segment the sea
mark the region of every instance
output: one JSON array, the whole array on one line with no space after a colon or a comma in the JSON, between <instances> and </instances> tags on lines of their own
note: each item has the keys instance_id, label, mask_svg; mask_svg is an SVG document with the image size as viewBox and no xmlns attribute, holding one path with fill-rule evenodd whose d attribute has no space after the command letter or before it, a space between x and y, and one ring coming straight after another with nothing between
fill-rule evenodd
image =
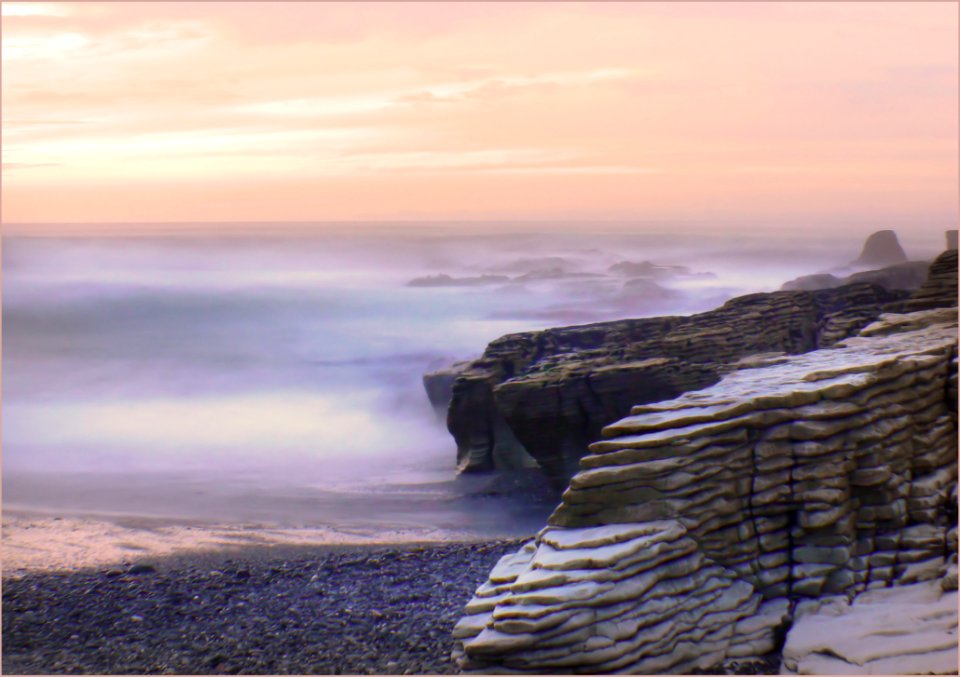
<instances>
[{"instance_id":1,"label":"sea","mask_svg":"<svg viewBox=\"0 0 960 677\"><path fill-rule=\"evenodd\" d=\"M488 342L507 333L633 317L688 314L708 310L739 294L773 290L796 276L840 267L856 257L868 231L837 230L812 237L800 230L682 228L661 224L450 223L379 223L128 225L32 233L25 226L2 240L3 508L75 515L134 515L370 530L420 528L504 535L541 525L554 499L489 491L484 478L456 478L454 441L425 396L422 374L481 354ZM941 248L938 233L901 239L913 259L934 257Z\"/></svg>"}]
</instances>

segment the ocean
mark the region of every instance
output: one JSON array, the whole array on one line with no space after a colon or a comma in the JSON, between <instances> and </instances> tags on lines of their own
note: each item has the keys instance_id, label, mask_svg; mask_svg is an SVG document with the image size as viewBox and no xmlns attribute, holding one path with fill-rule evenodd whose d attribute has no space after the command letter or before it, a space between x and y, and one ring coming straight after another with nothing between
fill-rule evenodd
<instances>
[{"instance_id":1,"label":"ocean","mask_svg":"<svg viewBox=\"0 0 960 677\"><path fill-rule=\"evenodd\" d=\"M488 342L506 333L603 320L704 311L742 293L774 290L791 278L844 264L856 256L867 232L804 239L803 233L717 232L624 224L587 229L466 224L323 224L290 226L252 228L118 231L105 235L7 236L3 243L3 508L74 514L140 515L366 529L416 527L500 534L542 523L550 505L529 505L524 497L485 497L479 479L455 478L455 444L426 399L421 380L425 372L480 355ZM914 259L934 256L940 244L932 238L915 242L901 240Z\"/></svg>"}]
</instances>

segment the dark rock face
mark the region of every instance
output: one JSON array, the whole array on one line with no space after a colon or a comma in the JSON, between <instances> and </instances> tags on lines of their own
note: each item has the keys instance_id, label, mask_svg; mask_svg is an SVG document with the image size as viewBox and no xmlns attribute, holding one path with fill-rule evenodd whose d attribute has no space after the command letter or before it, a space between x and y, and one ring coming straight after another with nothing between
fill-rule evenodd
<instances>
[{"instance_id":1,"label":"dark rock face","mask_svg":"<svg viewBox=\"0 0 960 677\"><path fill-rule=\"evenodd\" d=\"M886 266L906 262L907 257L898 240L895 232L891 230L883 230L876 232L869 236L859 256L852 264L858 266Z\"/></svg>"},{"instance_id":2,"label":"dark rock face","mask_svg":"<svg viewBox=\"0 0 960 677\"><path fill-rule=\"evenodd\" d=\"M801 353L832 344L859 331L891 303L903 299L906 295L866 283L815 292L782 292L754 294L734 299L715 310L687 317L662 317L608 322L507 335L491 343L481 357L468 366L455 381L447 424L458 445L458 465L462 472L516 466L528 451L556 484L563 485L573 474L590 441L596 439L604 426L628 414L631 406L673 398L687 391L717 383L725 366L754 353Z\"/></svg>"},{"instance_id":3,"label":"dark rock face","mask_svg":"<svg viewBox=\"0 0 960 677\"><path fill-rule=\"evenodd\" d=\"M446 420L449 404L452 397L453 385L457 377L469 366L471 362L457 362L449 367L424 374L422 380L429 401L440 420Z\"/></svg>"},{"instance_id":4,"label":"dark rock face","mask_svg":"<svg viewBox=\"0 0 960 677\"><path fill-rule=\"evenodd\" d=\"M910 312L941 307L952 307L957 306L958 268L958 250L954 248L942 253L930 266L927 281L903 304L902 312Z\"/></svg>"}]
</instances>

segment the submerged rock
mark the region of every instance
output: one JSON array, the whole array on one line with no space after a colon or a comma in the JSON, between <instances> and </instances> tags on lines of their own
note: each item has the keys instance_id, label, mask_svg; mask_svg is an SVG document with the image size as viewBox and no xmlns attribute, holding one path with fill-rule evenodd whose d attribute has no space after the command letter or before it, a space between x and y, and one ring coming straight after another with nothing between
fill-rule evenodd
<instances>
[{"instance_id":1,"label":"submerged rock","mask_svg":"<svg viewBox=\"0 0 960 677\"><path fill-rule=\"evenodd\" d=\"M806 672L838 672L838 656L850 663L841 671L956 672L956 556L957 414L956 409L957 311L939 309L905 315L888 314L837 345L731 372L714 385L667 401L633 407L629 415L603 429L603 439L591 445L545 529L513 555L504 556L470 602L453 633L460 643L454 655L463 671L486 673L689 673L736 659L759 658L778 648L786 629L785 669ZM898 594L877 591L899 581L912 583ZM910 610L920 585L927 609ZM951 566L954 575L937 578Z\"/></svg>"}]
</instances>

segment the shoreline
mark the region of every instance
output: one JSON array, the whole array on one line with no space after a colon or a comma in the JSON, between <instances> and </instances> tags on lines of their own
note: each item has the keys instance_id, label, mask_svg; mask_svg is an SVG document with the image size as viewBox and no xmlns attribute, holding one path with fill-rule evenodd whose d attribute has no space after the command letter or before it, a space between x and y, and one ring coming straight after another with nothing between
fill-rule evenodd
<instances>
[{"instance_id":1,"label":"shoreline","mask_svg":"<svg viewBox=\"0 0 960 677\"><path fill-rule=\"evenodd\" d=\"M452 630L472 592L500 557L519 548L517 539L466 543L332 543L278 547L247 545L209 557L202 552L154 558L153 563L123 570L90 568L68 571L33 571L3 580L3 673L13 674L454 674Z\"/></svg>"},{"instance_id":2,"label":"shoreline","mask_svg":"<svg viewBox=\"0 0 960 677\"><path fill-rule=\"evenodd\" d=\"M260 522L227 522L198 518L173 518L123 514L75 513L5 508L2 519L2 576L4 580L36 574L93 571L141 564L156 565L158 561L218 560L242 558L273 560L308 554L319 556L331 552L374 549L485 543L519 539L513 534L482 534L464 529L447 529L431 527L392 528L328 526L291 526Z\"/></svg>"}]
</instances>

